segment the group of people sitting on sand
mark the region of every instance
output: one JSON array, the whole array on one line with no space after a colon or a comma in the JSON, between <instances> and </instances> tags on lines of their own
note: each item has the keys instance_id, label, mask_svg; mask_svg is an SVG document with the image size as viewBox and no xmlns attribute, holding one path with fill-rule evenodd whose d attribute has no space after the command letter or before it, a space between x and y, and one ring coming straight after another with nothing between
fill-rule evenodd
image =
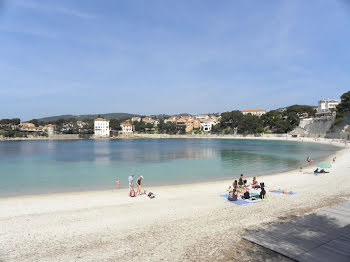
<instances>
[{"instance_id":1,"label":"group of people sitting on sand","mask_svg":"<svg viewBox=\"0 0 350 262\"><path fill-rule=\"evenodd\" d=\"M147 190L145 189L144 188L143 193L141 187L143 176L138 177L136 181L136 184L137 188L135 193L133 182L134 182L133 176L134 178L134 174L131 174L128 179L129 185L129 196L131 197L135 197L138 195L146 195L146 193L148 197L152 199L155 198L155 194L151 192L147 193Z\"/></svg>"},{"instance_id":2,"label":"group of people sitting on sand","mask_svg":"<svg viewBox=\"0 0 350 262\"><path fill-rule=\"evenodd\" d=\"M255 190L260 189L260 194L256 196L260 198L260 199L264 199L266 194L265 187L264 183L259 183L256 178L257 177L253 177L252 183L248 184L246 178L245 180L242 173L238 181L236 179L233 183L232 186L229 187L228 192L229 190L228 199L230 201L236 201L239 199L250 199L251 197L251 193L250 195L251 190Z\"/></svg>"}]
</instances>

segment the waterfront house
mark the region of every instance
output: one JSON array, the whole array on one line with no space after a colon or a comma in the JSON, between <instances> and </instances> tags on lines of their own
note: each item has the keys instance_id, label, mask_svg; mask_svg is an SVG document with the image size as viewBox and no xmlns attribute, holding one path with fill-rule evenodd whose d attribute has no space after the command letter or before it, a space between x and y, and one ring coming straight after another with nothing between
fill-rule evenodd
<instances>
[{"instance_id":1,"label":"waterfront house","mask_svg":"<svg viewBox=\"0 0 350 262\"><path fill-rule=\"evenodd\" d=\"M44 128L41 126L36 127L33 123L22 123L19 125L19 129L20 131L29 132L42 132Z\"/></svg>"},{"instance_id":2,"label":"waterfront house","mask_svg":"<svg viewBox=\"0 0 350 262\"><path fill-rule=\"evenodd\" d=\"M195 129L199 129L200 127L201 121L197 119L194 119L193 122L193 128Z\"/></svg>"},{"instance_id":3,"label":"waterfront house","mask_svg":"<svg viewBox=\"0 0 350 262\"><path fill-rule=\"evenodd\" d=\"M176 116L173 116L169 117L170 118L164 120L164 123L170 122L175 123L177 121L177 117Z\"/></svg>"},{"instance_id":4,"label":"waterfront house","mask_svg":"<svg viewBox=\"0 0 350 262\"><path fill-rule=\"evenodd\" d=\"M129 123L125 122L120 125L122 129L122 133L132 133L133 131L133 126Z\"/></svg>"},{"instance_id":5,"label":"waterfront house","mask_svg":"<svg viewBox=\"0 0 350 262\"><path fill-rule=\"evenodd\" d=\"M202 121L200 124L201 129L205 132L209 132L213 129L211 128L217 124L218 123L211 120L204 120L206 121Z\"/></svg>"},{"instance_id":6,"label":"waterfront house","mask_svg":"<svg viewBox=\"0 0 350 262\"><path fill-rule=\"evenodd\" d=\"M142 121L145 123L149 123L153 121L154 120L150 117L146 117L142 118Z\"/></svg>"},{"instance_id":7,"label":"waterfront house","mask_svg":"<svg viewBox=\"0 0 350 262\"><path fill-rule=\"evenodd\" d=\"M249 114L254 115L260 117L265 114L266 114L266 111L262 109L247 109L249 110L244 110L242 111L243 115Z\"/></svg>"},{"instance_id":8,"label":"waterfront house","mask_svg":"<svg viewBox=\"0 0 350 262\"><path fill-rule=\"evenodd\" d=\"M76 123L79 128L83 128L89 123L87 123L83 121L78 120Z\"/></svg>"},{"instance_id":9,"label":"waterfront house","mask_svg":"<svg viewBox=\"0 0 350 262\"><path fill-rule=\"evenodd\" d=\"M94 119L94 133L95 137L109 137L110 135L109 120L107 120L101 117Z\"/></svg>"}]
</instances>

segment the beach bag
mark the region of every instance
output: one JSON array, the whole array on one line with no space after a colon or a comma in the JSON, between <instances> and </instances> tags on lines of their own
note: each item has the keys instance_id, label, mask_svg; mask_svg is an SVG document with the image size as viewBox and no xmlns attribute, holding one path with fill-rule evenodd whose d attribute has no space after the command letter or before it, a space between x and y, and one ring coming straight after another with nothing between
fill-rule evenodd
<instances>
[{"instance_id":1,"label":"beach bag","mask_svg":"<svg viewBox=\"0 0 350 262\"><path fill-rule=\"evenodd\" d=\"M130 197L135 197L136 195L134 190L132 188L129 193L130 195Z\"/></svg>"},{"instance_id":2,"label":"beach bag","mask_svg":"<svg viewBox=\"0 0 350 262\"><path fill-rule=\"evenodd\" d=\"M228 196L228 200L231 201L237 201L237 195L234 194L232 197Z\"/></svg>"},{"instance_id":3,"label":"beach bag","mask_svg":"<svg viewBox=\"0 0 350 262\"><path fill-rule=\"evenodd\" d=\"M247 190L244 194L244 198L247 199L251 198L250 197L250 194Z\"/></svg>"}]
</instances>

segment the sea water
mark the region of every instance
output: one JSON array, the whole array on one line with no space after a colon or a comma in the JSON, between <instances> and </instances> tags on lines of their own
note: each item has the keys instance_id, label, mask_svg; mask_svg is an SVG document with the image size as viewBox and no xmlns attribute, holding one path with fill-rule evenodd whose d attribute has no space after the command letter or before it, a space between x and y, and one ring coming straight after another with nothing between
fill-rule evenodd
<instances>
[{"instance_id":1,"label":"sea water","mask_svg":"<svg viewBox=\"0 0 350 262\"><path fill-rule=\"evenodd\" d=\"M0 142L0 196L11 196L16 195L104 189L112 189L117 187L116 180L120 180L120 187L127 187L127 180L130 173L135 174L135 179L140 175L144 176L143 184L146 188L158 185L163 185L210 181L236 178L242 173L247 176L271 173L298 168L305 165L307 156L317 160L323 158L336 152L337 148L329 145L320 145L322 144L281 141L216 139L130 139L128 140L75 140L53 141L6 141Z\"/></svg>"}]
</instances>

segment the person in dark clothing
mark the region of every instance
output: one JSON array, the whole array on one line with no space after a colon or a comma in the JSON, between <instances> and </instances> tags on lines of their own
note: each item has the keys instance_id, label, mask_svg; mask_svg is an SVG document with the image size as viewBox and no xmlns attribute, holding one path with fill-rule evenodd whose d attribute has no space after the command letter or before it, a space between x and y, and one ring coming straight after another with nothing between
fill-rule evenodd
<instances>
[{"instance_id":1,"label":"person in dark clothing","mask_svg":"<svg viewBox=\"0 0 350 262\"><path fill-rule=\"evenodd\" d=\"M243 174L241 174L239 179L238 184L239 186L243 186L244 185L243 178Z\"/></svg>"},{"instance_id":2,"label":"person in dark clothing","mask_svg":"<svg viewBox=\"0 0 350 262\"><path fill-rule=\"evenodd\" d=\"M249 199L250 198L250 194L248 190L246 190L244 194L244 199Z\"/></svg>"},{"instance_id":3,"label":"person in dark clothing","mask_svg":"<svg viewBox=\"0 0 350 262\"><path fill-rule=\"evenodd\" d=\"M137 190L137 194L140 195L141 195L141 184L143 177L144 176L140 176L136 181Z\"/></svg>"},{"instance_id":4,"label":"person in dark clothing","mask_svg":"<svg viewBox=\"0 0 350 262\"><path fill-rule=\"evenodd\" d=\"M237 192L235 189L229 193L228 198L229 201L237 201L238 197L237 196Z\"/></svg>"},{"instance_id":5,"label":"person in dark clothing","mask_svg":"<svg viewBox=\"0 0 350 262\"><path fill-rule=\"evenodd\" d=\"M263 199L264 199L266 194L266 190L264 188L264 183L262 183L264 182L260 183L261 189L260 194L260 198Z\"/></svg>"}]
</instances>

